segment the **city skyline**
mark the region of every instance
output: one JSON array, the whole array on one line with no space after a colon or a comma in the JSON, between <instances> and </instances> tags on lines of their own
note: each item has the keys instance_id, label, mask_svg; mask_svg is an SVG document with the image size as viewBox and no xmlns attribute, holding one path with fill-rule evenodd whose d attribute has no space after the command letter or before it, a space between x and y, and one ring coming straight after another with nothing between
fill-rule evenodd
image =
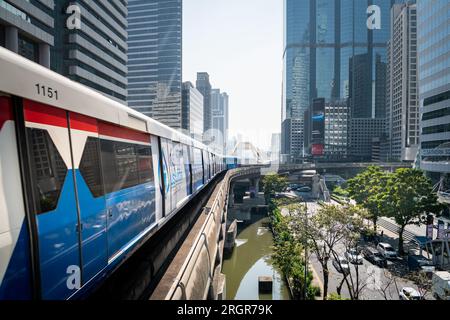
<instances>
[{"instance_id":1,"label":"city skyline","mask_svg":"<svg viewBox=\"0 0 450 320\"><path fill-rule=\"evenodd\" d=\"M220 88L230 94L230 137L235 137L239 134L265 150L269 150L272 132L280 132L280 109L283 24L283 18L282 7L278 1L266 0L227 1L213 0L185 0L183 6L183 81L190 81L194 84L197 77L197 72L207 71L211 78L211 83L214 88ZM247 121L258 115L258 121Z\"/></svg>"},{"instance_id":2,"label":"city skyline","mask_svg":"<svg viewBox=\"0 0 450 320\"><path fill-rule=\"evenodd\" d=\"M450 0L4 0L0 0L0 300L173 301L162 309L165 316L208 318L240 316L277 317L292 310L267 302L263 306L242 304L232 308L231 300L293 300L297 309L299 300L450 300ZM213 306L191 306L187 301L222 300L222 311Z\"/></svg>"}]
</instances>

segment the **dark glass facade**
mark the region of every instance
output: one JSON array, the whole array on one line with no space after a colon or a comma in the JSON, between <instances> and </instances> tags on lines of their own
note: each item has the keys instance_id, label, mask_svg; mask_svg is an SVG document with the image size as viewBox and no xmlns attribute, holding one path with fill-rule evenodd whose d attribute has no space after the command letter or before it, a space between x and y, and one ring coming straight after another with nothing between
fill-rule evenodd
<instances>
[{"instance_id":1,"label":"dark glass facade","mask_svg":"<svg viewBox=\"0 0 450 320\"><path fill-rule=\"evenodd\" d=\"M128 96L127 100L130 107L156 119L176 129L181 129L182 125L181 113L182 103L182 0L128 0Z\"/></svg>"},{"instance_id":2,"label":"dark glass facade","mask_svg":"<svg viewBox=\"0 0 450 320\"><path fill-rule=\"evenodd\" d=\"M450 91L450 38L449 34L450 16L450 5L448 0L439 0L431 1L417 0L418 21L417 30L418 34L419 76L419 84L421 121L420 125L421 133L420 137L421 149L420 166L436 181L442 180L445 184L441 187L442 191L450 189Z\"/></svg>"},{"instance_id":3,"label":"dark glass facade","mask_svg":"<svg viewBox=\"0 0 450 320\"><path fill-rule=\"evenodd\" d=\"M196 87L199 92L203 95L204 101L204 108L203 119L204 123L203 128L204 133L207 133L212 127L212 110L211 95L212 87L210 81L209 74L205 72L199 72L197 74Z\"/></svg>"},{"instance_id":4,"label":"dark glass facade","mask_svg":"<svg viewBox=\"0 0 450 320\"><path fill-rule=\"evenodd\" d=\"M359 118L384 118L386 79L387 42L390 35L390 7L399 0L285 0L285 35L282 122L291 119L303 119L304 114L315 98L324 98L326 102L342 99L349 99L351 117ZM381 29L370 30L367 25L369 15L367 12L370 5L378 5L381 11ZM282 130L282 154L303 154L302 150L294 150L292 145L287 144L289 132Z\"/></svg>"}]
</instances>

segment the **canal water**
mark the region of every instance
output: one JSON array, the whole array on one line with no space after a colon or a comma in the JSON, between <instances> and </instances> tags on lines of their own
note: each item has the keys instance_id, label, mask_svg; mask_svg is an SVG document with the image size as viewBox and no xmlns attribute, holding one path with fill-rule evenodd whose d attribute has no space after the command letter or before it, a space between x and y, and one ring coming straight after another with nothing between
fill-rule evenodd
<instances>
[{"instance_id":1,"label":"canal water","mask_svg":"<svg viewBox=\"0 0 450 320\"><path fill-rule=\"evenodd\" d=\"M223 272L226 276L226 296L227 300L290 300L290 295L282 274L271 263L271 255L273 251L273 236L269 228L269 218L265 215L253 215L252 220L244 223L238 223L238 233L236 241L236 245L231 254L227 252L224 257ZM258 289L258 276L273 276L273 290L272 294L259 294Z\"/></svg>"}]
</instances>

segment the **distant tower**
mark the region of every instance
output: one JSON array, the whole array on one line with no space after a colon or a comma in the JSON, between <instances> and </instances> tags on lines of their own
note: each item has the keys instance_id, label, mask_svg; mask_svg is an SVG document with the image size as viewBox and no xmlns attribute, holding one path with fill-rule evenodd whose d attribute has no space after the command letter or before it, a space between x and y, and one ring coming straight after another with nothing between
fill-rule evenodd
<instances>
[{"instance_id":1,"label":"distant tower","mask_svg":"<svg viewBox=\"0 0 450 320\"><path fill-rule=\"evenodd\" d=\"M175 129L181 129L182 87L182 0L128 0L128 77L128 106L153 118Z\"/></svg>"},{"instance_id":2,"label":"distant tower","mask_svg":"<svg viewBox=\"0 0 450 320\"><path fill-rule=\"evenodd\" d=\"M388 154L386 158L389 160L414 162L416 158L418 150L420 132L419 127L420 113L419 115L418 78L417 24L417 9L416 4L399 4L392 7L391 18L392 23L391 36L389 43L388 76L389 94L387 100L387 118Z\"/></svg>"}]
</instances>

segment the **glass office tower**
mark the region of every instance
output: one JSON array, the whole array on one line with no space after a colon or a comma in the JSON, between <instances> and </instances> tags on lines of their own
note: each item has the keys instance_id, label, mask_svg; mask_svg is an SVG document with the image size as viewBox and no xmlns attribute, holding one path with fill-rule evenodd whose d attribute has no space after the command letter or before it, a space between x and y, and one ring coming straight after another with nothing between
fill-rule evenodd
<instances>
[{"instance_id":1,"label":"glass office tower","mask_svg":"<svg viewBox=\"0 0 450 320\"><path fill-rule=\"evenodd\" d=\"M450 6L448 0L417 0L418 24L417 30L418 34L419 68L419 85L421 112L421 161L420 165L435 182L441 180L441 190L446 191L450 189L450 49L449 44Z\"/></svg>"},{"instance_id":2,"label":"glass office tower","mask_svg":"<svg viewBox=\"0 0 450 320\"><path fill-rule=\"evenodd\" d=\"M385 118L385 106L387 42L390 34L390 7L400 0L285 0L284 4L285 24L282 121L282 159L286 161L296 161L307 153L303 145L298 149L299 144L293 145L292 121L301 123L314 98L324 98L326 102L343 99L349 99L351 117L357 118ZM372 5L376 5L380 9L381 29L372 30L367 27L368 9Z\"/></svg>"},{"instance_id":3,"label":"glass office tower","mask_svg":"<svg viewBox=\"0 0 450 320\"><path fill-rule=\"evenodd\" d=\"M176 129L181 129L182 123L182 0L128 0L128 97L127 102L130 107L166 124Z\"/></svg>"}]
</instances>

